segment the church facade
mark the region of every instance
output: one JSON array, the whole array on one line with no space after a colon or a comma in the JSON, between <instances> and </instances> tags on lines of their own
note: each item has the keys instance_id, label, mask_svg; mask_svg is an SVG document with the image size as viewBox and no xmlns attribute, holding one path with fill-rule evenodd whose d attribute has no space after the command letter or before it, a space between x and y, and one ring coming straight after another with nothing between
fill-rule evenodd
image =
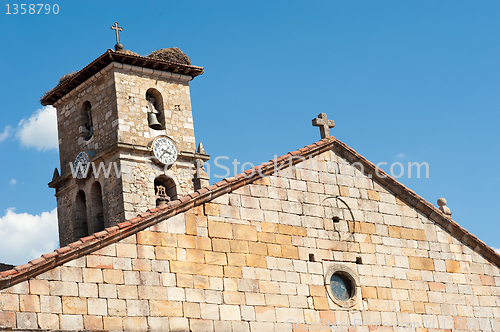
<instances>
[{"instance_id":1,"label":"church facade","mask_svg":"<svg viewBox=\"0 0 500 332\"><path fill-rule=\"evenodd\" d=\"M62 173L56 173L50 185L56 189L62 247L28 263L0 273L0 330L208 331L419 331L500 331L500 255L455 222L445 209L440 210L392 178L338 139L328 135L331 124L323 115L314 121L321 126L323 139L210 186L199 166L210 157L200 149L196 150L187 82L204 69L109 50L98 59L44 97L42 101L57 106ZM100 161L130 166L133 176L127 179L78 174L86 166ZM173 180L170 184L145 167L146 160L164 168ZM153 149L158 138L173 142L160 147L161 154ZM88 153L79 159L75 159L81 152Z\"/></svg>"}]
</instances>

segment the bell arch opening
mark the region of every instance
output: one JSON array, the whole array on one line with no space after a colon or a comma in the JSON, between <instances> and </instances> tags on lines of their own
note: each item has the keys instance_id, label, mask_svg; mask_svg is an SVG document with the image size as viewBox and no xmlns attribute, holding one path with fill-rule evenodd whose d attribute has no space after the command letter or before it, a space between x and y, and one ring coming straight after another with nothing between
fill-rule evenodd
<instances>
[{"instance_id":1,"label":"bell arch opening","mask_svg":"<svg viewBox=\"0 0 500 332\"><path fill-rule=\"evenodd\" d=\"M165 129L165 118L163 104L163 98L160 92L153 88L151 88L146 91L146 97L148 112L147 114L148 118L148 126L155 130L160 130Z\"/></svg>"},{"instance_id":2,"label":"bell arch opening","mask_svg":"<svg viewBox=\"0 0 500 332\"><path fill-rule=\"evenodd\" d=\"M97 181L91 186L91 208L92 212L91 233L98 232L104 230L105 226L104 213L102 193L102 188L100 183Z\"/></svg>"},{"instance_id":3,"label":"bell arch opening","mask_svg":"<svg viewBox=\"0 0 500 332\"><path fill-rule=\"evenodd\" d=\"M74 234L74 240L77 240L84 237L89 236L88 229L87 213L86 209L87 205L86 204L86 197L84 191L80 190L77 194L75 199L75 203Z\"/></svg>"},{"instance_id":4,"label":"bell arch opening","mask_svg":"<svg viewBox=\"0 0 500 332\"><path fill-rule=\"evenodd\" d=\"M81 124L80 128L81 128L82 137L86 140L88 140L92 138L94 132L93 130L92 109L91 104L89 101L85 101L82 106L81 113Z\"/></svg>"},{"instance_id":5,"label":"bell arch opening","mask_svg":"<svg viewBox=\"0 0 500 332\"><path fill-rule=\"evenodd\" d=\"M154 184L156 203L157 206L162 205L170 201L177 199L177 191L176 184L174 180L164 175L161 175L154 180Z\"/></svg>"}]
</instances>

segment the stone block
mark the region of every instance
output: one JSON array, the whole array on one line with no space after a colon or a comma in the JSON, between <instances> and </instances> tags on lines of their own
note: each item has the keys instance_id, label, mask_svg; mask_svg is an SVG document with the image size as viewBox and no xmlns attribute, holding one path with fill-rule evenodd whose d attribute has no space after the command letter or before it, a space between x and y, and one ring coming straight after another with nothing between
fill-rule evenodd
<instances>
[{"instance_id":1,"label":"stone block","mask_svg":"<svg viewBox=\"0 0 500 332\"><path fill-rule=\"evenodd\" d=\"M325 297L313 297L314 309L319 310L329 310L329 308L328 299Z\"/></svg>"},{"instance_id":2,"label":"stone block","mask_svg":"<svg viewBox=\"0 0 500 332\"><path fill-rule=\"evenodd\" d=\"M132 270L132 259L130 258L123 258L113 257L113 268L119 270L129 271Z\"/></svg>"},{"instance_id":3,"label":"stone block","mask_svg":"<svg viewBox=\"0 0 500 332\"><path fill-rule=\"evenodd\" d=\"M267 266L265 258L265 256L250 254L246 254L246 265L252 267L262 268L266 268Z\"/></svg>"},{"instance_id":4,"label":"stone block","mask_svg":"<svg viewBox=\"0 0 500 332\"><path fill-rule=\"evenodd\" d=\"M182 302L171 301L161 300L150 300L149 303L150 315L153 316L176 317L183 317L183 311Z\"/></svg>"},{"instance_id":5,"label":"stone block","mask_svg":"<svg viewBox=\"0 0 500 332\"><path fill-rule=\"evenodd\" d=\"M167 297L167 288L160 286L149 286L142 285L138 286L138 299L166 299Z\"/></svg>"},{"instance_id":6,"label":"stone block","mask_svg":"<svg viewBox=\"0 0 500 332\"><path fill-rule=\"evenodd\" d=\"M89 315L102 316L107 316L107 303L106 299L101 299L89 298L87 301L88 308L87 311Z\"/></svg>"},{"instance_id":7,"label":"stone block","mask_svg":"<svg viewBox=\"0 0 500 332\"><path fill-rule=\"evenodd\" d=\"M194 277L193 275L193 287L196 289L210 289L210 280L208 276L199 275L195 275ZM222 278L218 278L216 279L220 279Z\"/></svg>"},{"instance_id":8,"label":"stone block","mask_svg":"<svg viewBox=\"0 0 500 332\"><path fill-rule=\"evenodd\" d=\"M227 259L226 254L218 252L206 251L204 253L204 259L207 264L222 265L227 265Z\"/></svg>"},{"instance_id":9,"label":"stone block","mask_svg":"<svg viewBox=\"0 0 500 332\"><path fill-rule=\"evenodd\" d=\"M0 311L0 327L11 328L15 328L17 323L16 320L16 312Z\"/></svg>"},{"instance_id":10,"label":"stone block","mask_svg":"<svg viewBox=\"0 0 500 332\"><path fill-rule=\"evenodd\" d=\"M98 287L99 297L102 298L117 298L117 296L116 285L112 284L99 284Z\"/></svg>"},{"instance_id":11,"label":"stone block","mask_svg":"<svg viewBox=\"0 0 500 332\"><path fill-rule=\"evenodd\" d=\"M95 316L85 315L83 317L84 328L88 330L102 330L103 328L103 317L99 316Z\"/></svg>"},{"instance_id":12,"label":"stone block","mask_svg":"<svg viewBox=\"0 0 500 332\"><path fill-rule=\"evenodd\" d=\"M132 259L132 269L135 271L151 271L152 269L151 264L151 260L147 259Z\"/></svg>"},{"instance_id":13,"label":"stone block","mask_svg":"<svg viewBox=\"0 0 500 332\"><path fill-rule=\"evenodd\" d=\"M156 332L169 332L170 330L168 317L147 317L148 327L149 327L149 331Z\"/></svg>"},{"instance_id":14,"label":"stone block","mask_svg":"<svg viewBox=\"0 0 500 332\"><path fill-rule=\"evenodd\" d=\"M489 275L480 275L481 283L483 286L495 286L495 281L493 276Z\"/></svg>"},{"instance_id":15,"label":"stone block","mask_svg":"<svg viewBox=\"0 0 500 332\"><path fill-rule=\"evenodd\" d=\"M146 231L142 231L138 233L137 234L137 243L143 245L151 245L155 246L157 245L161 245L162 243L161 233L157 232Z\"/></svg>"},{"instance_id":16,"label":"stone block","mask_svg":"<svg viewBox=\"0 0 500 332\"><path fill-rule=\"evenodd\" d=\"M432 259L423 257L410 257L412 256L408 257L409 261L409 267L412 269L433 271L434 269L434 264Z\"/></svg>"},{"instance_id":17,"label":"stone block","mask_svg":"<svg viewBox=\"0 0 500 332\"><path fill-rule=\"evenodd\" d=\"M200 306L200 315L202 319L219 320L219 306L215 304L209 304L201 303Z\"/></svg>"},{"instance_id":18,"label":"stone block","mask_svg":"<svg viewBox=\"0 0 500 332\"><path fill-rule=\"evenodd\" d=\"M35 329L38 327L37 318L37 313L19 312L17 313L16 314L16 318L17 328L22 329Z\"/></svg>"},{"instance_id":19,"label":"stone block","mask_svg":"<svg viewBox=\"0 0 500 332\"><path fill-rule=\"evenodd\" d=\"M108 314L111 316L123 316L127 315L127 308L125 300L117 299L109 299L107 300L108 308Z\"/></svg>"},{"instance_id":20,"label":"stone block","mask_svg":"<svg viewBox=\"0 0 500 332\"><path fill-rule=\"evenodd\" d=\"M183 304L183 316L189 318L201 318L200 305L199 303L185 302Z\"/></svg>"},{"instance_id":21,"label":"stone block","mask_svg":"<svg viewBox=\"0 0 500 332\"><path fill-rule=\"evenodd\" d=\"M192 249L196 248L196 236L182 234L177 236L177 246L181 248L192 248Z\"/></svg>"},{"instance_id":22,"label":"stone block","mask_svg":"<svg viewBox=\"0 0 500 332\"><path fill-rule=\"evenodd\" d=\"M234 239L241 240L253 241L257 241L257 234L256 227L251 225L245 225L233 224L232 227L233 227L233 231Z\"/></svg>"},{"instance_id":23,"label":"stone block","mask_svg":"<svg viewBox=\"0 0 500 332\"><path fill-rule=\"evenodd\" d=\"M103 317L103 325L105 330L112 331L122 331L123 329L123 324L122 317Z\"/></svg>"},{"instance_id":24,"label":"stone block","mask_svg":"<svg viewBox=\"0 0 500 332\"><path fill-rule=\"evenodd\" d=\"M177 252L175 247L155 247L156 258L160 260L176 260L177 258Z\"/></svg>"},{"instance_id":25,"label":"stone block","mask_svg":"<svg viewBox=\"0 0 500 332\"><path fill-rule=\"evenodd\" d=\"M98 297L98 287L96 283L80 283L78 284L79 290L79 296L82 297L88 297L86 298L94 297ZM108 270L111 271L113 270Z\"/></svg>"},{"instance_id":26,"label":"stone block","mask_svg":"<svg viewBox=\"0 0 500 332\"><path fill-rule=\"evenodd\" d=\"M210 320L206 320L200 319L190 318L189 321L190 331L195 332L209 332L214 331L214 322Z\"/></svg>"},{"instance_id":27,"label":"stone block","mask_svg":"<svg viewBox=\"0 0 500 332\"><path fill-rule=\"evenodd\" d=\"M74 297L67 297L63 296L62 299L62 306L63 314L72 315L76 315L87 314L87 300L86 298Z\"/></svg>"},{"instance_id":28,"label":"stone block","mask_svg":"<svg viewBox=\"0 0 500 332\"><path fill-rule=\"evenodd\" d=\"M278 257L282 257L281 246L276 244L267 244L266 247L267 247L267 251L269 256Z\"/></svg>"},{"instance_id":29,"label":"stone block","mask_svg":"<svg viewBox=\"0 0 500 332\"><path fill-rule=\"evenodd\" d=\"M47 296L41 295L40 298L40 306L41 312L46 313L62 313L62 306L61 297L57 296Z\"/></svg>"},{"instance_id":30,"label":"stone block","mask_svg":"<svg viewBox=\"0 0 500 332\"><path fill-rule=\"evenodd\" d=\"M220 316L221 320L225 320L229 321L232 320L241 320L240 306L236 305L221 305L219 306Z\"/></svg>"},{"instance_id":31,"label":"stone block","mask_svg":"<svg viewBox=\"0 0 500 332\"><path fill-rule=\"evenodd\" d=\"M105 256L96 256L91 254L87 256L87 268L108 269L113 269L113 257Z\"/></svg>"},{"instance_id":32,"label":"stone block","mask_svg":"<svg viewBox=\"0 0 500 332\"><path fill-rule=\"evenodd\" d=\"M241 253L228 253L227 255L228 261L228 265L237 266L246 266L246 261L245 254Z\"/></svg>"},{"instance_id":33,"label":"stone block","mask_svg":"<svg viewBox=\"0 0 500 332\"><path fill-rule=\"evenodd\" d=\"M54 281L49 281L49 290L51 295L56 296L78 296L78 287L76 282Z\"/></svg>"},{"instance_id":34,"label":"stone block","mask_svg":"<svg viewBox=\"0 0 500 332\"><path fill-rule=\"evenodd\" d=\"M176 247L177 245L177 236L176 234L166 233L160 233L161 239L161 245L163 246Z\"/></svg>"},{"instance_id":35,"label":"stone block","mask_svg":"<svg viewBox=\"0 0 500 332\"><path fill-rule=\"evenodd\" d=\"M57 268L54 268L37 276L37 279L46 280L50 280L54 281L61 280L60 271L60 267L55 267Z\"/></svg>"},{"instance_id":36,"label":"stone block","mask_svg":"<svg viewBox=\"0 0 500 332\"><path fill-rule=\"evenodd\" d=\"M59 329L59 317L57 314L39 313L37 316L38 323L38 327L45 330L52 330ZM6 326L4 325L3 325L0 321L0 326ZM1 322L1 317L0 320Z\"/></svg>"},{"instance_id":37,"label":"stone block","mask_svg":"<svg viewBox=\"0 0 500 332\"><path fill-rule=\"evenodd\" d=\"M224 291L223 294L224 303L227 304L234 304L241 305L245 304L245 296L243 292L228 291Z\"/></svg>"},{"instance_id":38,"label":"stone block","mask_svg":"<svg viewBox=\"0 0 500 332\"><path fill-rule=\"evenodd\" d=\"M173 301L185 301L185 292L184 288L174 287L168 287L167 290L167 296L168 300Z\"/></svg>"},{"instance_id":39,"label":"stone block","mask_svg":"<svg viewBox=\"0 0 500 332\"><path fill-rule=\"evenodd\" d=\"M461 273L461 268L460 263L459 261L451 260L445 260L446 267L446 271L452 273Z\"/></svg>"},{"instance_id":40,"label":"stone block","mask_svg":"<svg viewBox=\"0 0 500 332\"><path fill-rule=\"evenodd\" d=\"M64 314L60 316L60 329L69 330L84 330L83 317L82 315L76 315Z\"/></svg>"},{"instance_id":41,"label":"stone block","mask_svg":"<svg viewBox=\"0 0 500 332\"><path fill-rule=\"evenodd\" d=\"M185 234L186 232L186 226L185 221L184 214L179 214L167 220L168 230L169 233L176 234Z\"/></svg>"},{"instance_id":42,"label":"stone block","mask_svg":"<svg viewBox=\"0 0 500 332\"><path fill-rule=\"evenodd\" d=\"M85 268L83 269L82 270L83 282L86 283L101 283L103 282L102 271L101 269L93 269Z\"/></svg>"},{"instance_id":43,"label":"stone block","mask_svg":"<svg viewBox=\"0 0 500 332\"><path fill-rule=\"evenodd\" d=\"M31 294L42 295L49 295L50 291L49 290L49 282L46 280L30 279L29 282L30 292Z\"/></svg>"},{"instance_id":44,"label":"stone block","mask_svg":"<svg viewBox=\"0 0 500 332\"><path fill-rule=\"evenodd\" d=\"M15 294L9 294L5 293L5 294L0 293L0 310L13 311L19 311L19 295Z\"/></svg>"},{"instance_id":45,"label":"stone block","mask_svg":"<svg viewBox=\"0 0 500 332\"><path fill-rule=\"evenodd\" d=\"M209 235L210 237L221 238L231 239L233 238L232 225L228 223L217 222L208 220L208 229Z\"/></svg>"},{"instance_id":46,"label":"stone block","mask_svg":"<svg viewBox=\"0 0 500 332\"><path fill-rule=\"evenodd\" d=\"M147 317L124 317L123 320L123 327L124 331L148 331Z\"/></svg>"},{"instance_id":47,"label":"stone block","mask_svg":"<svg viewBox=\"0 0 500 332\"><path fill-rule=\"evenodd\" d=\"M290 245L282 245L281 248L282 257L285 258L293 259L297 259L299 258L298 249L297 247Z\"/></svg>"},{"instance_id":48,"label":"stone block","mask_svg":"<svg viewBox=\"0 0 500 332\"><path fill-rule=\"evenodd\" d=\"M82 268L74 267L70 267L62 266L61 269L61 278L63 281L67 281L82 282Z\"/></svg>"},{"instance_id":49,"label":"stone block","mask_svg":"<svg viewBox=\"0 0 500 332\"><path fill-rule=\"evenodd\" d=\"M140 281L142 285L151 286L159 286L161 282L160 281L161 274L159 272L145 271L140 271L139 273Z\"/></svg>"},{"instance_id":50,"label":"stone block","mask_svg":"<svg viewBox=\"0 0 500 332\"><path fill-rule=\"evenodd\" d=\"M188 318L180 317L173 317L169 318L170 327L170 331L173 332L180 332L189 331L189 322Z\"/></svg>"},{"instance_id":51,"label":"stone block","mask_svg":"<svg viewBox=\"0 0 500 332\"><path fill-rule=\"evenodd\" d=\"M252 254L263 255L267 255L267 248L265 244L264 243L254 242L248 242L248 252Z\"/></svg>"},{"instance_id":52,"label":"stone block","mask_svg":"<svg viewBox=\"0 0 500 332\"><path fill-rule=\"evenodd\" d=\"M212 246L214 251L226 252L230 252L231 250L229 243L229 240L219 239L212 239Z\"/></svg>"},{"instance_id":53,"label":"stone block","mask_svg":"<svg viewBox=\"0 0 500 332\"><path fill-rule=\"evenodd\" d=\"M274 307L262 306L258 306L254 307L255 312L256 320L260 322L275 322L276 320L276 312Z\"/></svg>"},{"instance_id":54,"label":"stone block","mask_svg":"<svg viewBox=\"0 0 500 332\"><path fill-rule=\"evenodd\" d=\"M135 244L121 243L117 243L116 245L116 249L117 257L128 258L137 258L137 245Z\"/></svg>"},{"instance_id":55,"label":"stone block","mask_svg":"<svg viewBox=\"0 0 500 332\"><path fill-rule=\"evenodd\" d=\"M138 245L137 248L137 258L145 259L149 259L153 260L156 258L155 255L155 248L154 246L146 245Z\"/></svg>"}]
</instances>

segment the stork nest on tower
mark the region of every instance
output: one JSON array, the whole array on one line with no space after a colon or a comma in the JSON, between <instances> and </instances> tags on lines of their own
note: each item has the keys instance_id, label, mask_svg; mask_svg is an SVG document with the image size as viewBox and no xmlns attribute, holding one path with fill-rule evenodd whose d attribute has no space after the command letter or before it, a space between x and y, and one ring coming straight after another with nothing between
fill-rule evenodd
<instances>
[{"instance_id":1,"label":"stork nest on tower","mask_svg":"<svg viewBox=\"0 0 500 332\"><path fill-rule=\"evenodd\" d=\"M180 48L174 47L170 47L172 48L165 48L158 50L155 51L148 55L146 56L149 58L168 61L180 64L191 65L191 62L188 56L179 49Z\"/></svg>"}]
</instances>

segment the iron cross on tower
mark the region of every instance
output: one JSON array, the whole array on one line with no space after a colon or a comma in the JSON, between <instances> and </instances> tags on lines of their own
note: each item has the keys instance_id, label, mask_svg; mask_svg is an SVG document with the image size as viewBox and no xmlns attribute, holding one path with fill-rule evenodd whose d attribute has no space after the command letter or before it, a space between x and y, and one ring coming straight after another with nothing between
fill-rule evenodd
<instances>
[{"instance_id":1,"label":"iron cross on tower","mask_svg":"<svg viewBox=\"0 0 500 332\"><path fill-rule=\"evenodd\" d=\"M119 34L120 31L123 31L123 28L118 26L118 22L114 22L116 23L112 26L111 27L112 30L115 30L116 34L116 38L117 42L115 46L115 51L123 50L123 45L120 43Z\"/></svg>"},{"instance_id":2,"label":"iron cross on tower","mask_svg":"<svg viewBox=\"0 0 500 332\"><path fill-rule=\"evenodd\" d=\"M320 131L321 139L325 138L330 136L330 128L336 127L335 126L335 122L332 120L327 119L327 117L326 113L320 113L317 118L316 118L312 120L312 125L315 126L320 127Z\"/></svg>"}]
</instances>

